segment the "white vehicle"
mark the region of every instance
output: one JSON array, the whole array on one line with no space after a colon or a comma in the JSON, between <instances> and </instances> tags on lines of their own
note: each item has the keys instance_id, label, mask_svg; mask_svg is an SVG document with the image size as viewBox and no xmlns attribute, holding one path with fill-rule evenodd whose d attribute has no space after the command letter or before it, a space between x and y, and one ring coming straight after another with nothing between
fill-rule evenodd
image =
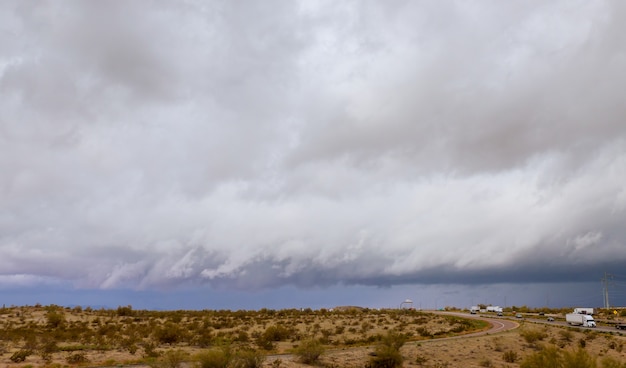
<instances>
[{"instance_id":1,"label":"white vehicle","mask_svg":"<svg viewBox=\"0 0 626 368\"><path fill-rule=\"evenodd\" d=\"M499 313L503 312L503 311L502 307L498 306L488 306L487 308L487 312L494 312Z\"/></svg>"},{"instance_id":2,"label":"white vehicle","mask_svg":"<svg viewBox=\"0 0 626 368\"><path fill-rule=\"evenodd\" d=\"M470 309L470 313L473 314L475 314L479 312L480 310L481 309L477 306L472 306Z\"/></svg>"},{"instance_id":3,"label":"white vehicle","mask_svg":"<svg viewBox=\"0 0 626 368\"><path fill-rule=\"evenodd\" d=\"M596 325L595 321L591 315L574 313L569 313L571 314L566 314L566 322L571 325L581 326L586 327L596 327Z\"/></svg>"},{"instance_id":4,"label":"white vehicle","mask_svg":"<svg viewBox=\"0 0 626 368\"><path fill-rule=\"evenodd\" d=\"M593 315L594 313L594 308L585 308L581 307L579 308L574 308L574 309L573 313L582 314Z\"/></svg>"}]
</instances>

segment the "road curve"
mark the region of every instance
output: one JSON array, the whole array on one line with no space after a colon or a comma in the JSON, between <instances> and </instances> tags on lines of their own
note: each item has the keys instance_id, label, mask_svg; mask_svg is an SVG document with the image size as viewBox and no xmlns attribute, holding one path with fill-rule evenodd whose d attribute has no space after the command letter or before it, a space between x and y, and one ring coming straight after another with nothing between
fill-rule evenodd
<instances>
[{"instance_id":1,"label":"road curve","mask_svg":"<svg viewBox=\"0 0 626 368\"><path fill-rule=\"evenodd\" d=\"M470 337L503 332L515 329L519 327L518 323L514 321L506 319L484 317L480 315L468 315L467 313L453 312L435 311L431 313L446 315L452 315L457 317L466 318L472 318L481 320L485 321L489 323L491 327L487 330L461 335L450 337L433 339L431 340L420 340L420 342L429 341L438 341L446 339L454 339Z\"/></svg>"}]
</instances>

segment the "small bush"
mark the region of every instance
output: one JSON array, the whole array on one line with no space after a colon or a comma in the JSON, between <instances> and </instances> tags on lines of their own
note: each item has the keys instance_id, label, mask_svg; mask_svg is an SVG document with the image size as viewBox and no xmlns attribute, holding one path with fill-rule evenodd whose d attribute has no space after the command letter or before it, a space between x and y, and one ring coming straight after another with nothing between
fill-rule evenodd
<instances>
[{"instance_id":1,"label":"small bush","mask_svg":"<svg viewBox=\"0 0 626 368\"><path fill-rule=\"evenodd\" d=\"M369 367L374 368L392 368L401 367L403 362L403 358L399 350L404 344L406 340L406 337L394 331L390 331L387 335L382 338L381 343L376 349L369 363Z\"/></svg>"},{"instance_id":2,"label":"small bush","mask_svg":"<svg viewBox=\"0 0 626 368\"><path fill-rule=\"evenodd\" d=\"M68 364L79 364L88 362L88 360L85 355L85 354L81 352L82 353L75 353L68 356L67 356L66 360Z\"/></svg>"},{"instance_id":3,"label":"small bush","mask_svg":"<svg viewBox=\"0 0 626 368\"><path fill-rule=\"evenodd\" d=\"M513 363L518 360L518 356L517 352L511 350L506 352L503 355L503 360L508 363Z\"/></svg>"},{"instance_id":4,"label":"small bush","mask_svg":"<svg viewBox=\"0 0 626 368\"><path fill-rule=\"evenodd\" d=\"M10 358L10 360L16 363L22 362L26 360L26 358L32 354L32 350L27 350L23 349L14 353Z\"/></svg>"},{"instance_id":5,"label":"small bush","mask_svg":"<svg viewBox=\"0 0 626 368\"><path fill-rule=\"evenodd\" d=\"M521 335L527 343L532 344L538 341L540 341L546 338L547 334L543 331L538 330L534 329L528 329L520 332Z\"/></svg>"},{"instance_id":6,"label":"small bush","mask_svg":"<svg viewBox=\"0 0 626 368\"><path fill-rule=\"evenodd\" d=\"M580 348L573 352L566 351L563 355L563 367L582 368L596 368L596 361L594 357L593 357L583 349Z\"/></svg>"},{"instance_id":7,"label":"small bush","mask_svg":"<svg viewBox=\"0 0 626 368\"><path fill-rule=\"evenodd\" d=\"M368 367L371 368L393 368L402 367L403 358L399 350L392 347L384 345L380 345L376 350L373 357L370 360Z\"/></svg>"},{"instance_id":8,"label":"small bush","mask_svg":"<svg viewBox=\"0 0 626 368\"><path fill-rule=\"evenodd\" d=\"M164 353L161 359L161 365L165 368L176 368L180 367L183 362L188 358L188 354L179 348L175 350L170 350Z\"/></svg>"},{"instance_id":9,"label":"small bush","mask_svg":"<svg viewBox=\"0 0 626 368\"><path fill-rule=\"evenodd\" d=\"M427 358L421 355L418 355L415 360L415 364L420 365L420 366L427 362L428 360Z\"/></svg>"},{"instance_id":10,"label":"small bush","mask_svg":"<svg viewBox=\"0 0 626 368\"><path fill-rule=\"evenodd\" d=\"M200 353L196 356L196 360L198 363L198 368L227 368L229 365L231 360L230 353L227 349L211 349L204 352Z\"/></svg>"},{"instance_id":11,"label":"small bush","mask_svg":"<svg viewBox=\"0 0 626 368\"><path fill-rule=\"evenodd\" d=\"M561 355L559 351L556 347L546 347L540 351L525 358L520 365L520 368L557 368L561 367Z\"/></svg>"},{"instance_id":12,"label":"small bush","mask_svg":"<svg viewBox=\"0 0 626 368\"><path fill-rule=\"evenodd\" d=\"M299 346L295 350L295 354L303 364L311 364L317 362L324 351L322 344L318 340L310 339L301 342Z\"/></svg>"},{"instance_id":13,"label":"small bush","mask_svg":"<svg viewBox=\"0 0 626 368\"><path fill-rule=\"evenodd\" d=\"M610 357L606 357L602 359L602 368L626 368L626 363L623 364L618 360L614 358Z\"/></svg>"},{"instance_id":14,"label":"small bush","mask_svg":"<svg viewBox=\"0 0 626 368\"><path fill-rule=\"evenodd\" d=\"M265 356L256 350L248 349L237 351L232 359L232 368L261 368L265 359Z\"/></svg>"}]
</instances>

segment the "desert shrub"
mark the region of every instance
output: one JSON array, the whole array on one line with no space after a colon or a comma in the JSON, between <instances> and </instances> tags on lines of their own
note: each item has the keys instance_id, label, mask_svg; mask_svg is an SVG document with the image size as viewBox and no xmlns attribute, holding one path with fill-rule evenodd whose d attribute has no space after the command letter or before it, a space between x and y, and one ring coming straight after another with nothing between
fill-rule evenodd
<instances>
[{"instance_id":1,"label":"desert shrub","mask_svg":"<svg viewBox=\"0 0 626 368\"><path fill-rule=\"evenodd\" d=\"M235 353L232 359L231 368L261 368L265 359L265 356L259 352L255 350L249 349L243 349L245 350L240 350Z\"/></svg>"},{"instance_id":2,"label":"desert shrub","mask_svg":"<svg viewBox=\"0 0 626 368\"><path fill-rule=\"evenodd\" d=\"M230 351L227 349L211 349L200 353L196 355L197 367L200 368L227 368L229 365L231 360Z\"/></svg>"},{"instance_id":3,"label":"desert shrub","mask_svg":"<svg viewBox=\"0 0 626 368\"><path fill-rule=\"evenodd\" d=\"M486 367L488 368L493 367L493 364L491 360L487 358L485 358L479 362L479 365L482 367Z\"/></svg>"},{"instance_id":4,"label":"desert shrub","mask_svg":"<svg viewBox=\"0 0 626 368\"><path fill-rule=\"evenodd\" d=\"M510 350L503 354L503 360L508 363L513 363L518 360L518 356L517 352Z\"/></svg>"},{"instance_id":5,"label":"desert shrub","mask_svg":"<svg viewBox=\"0 0 626 368\"><path fill-rule=\"evenodd\" d=\"M399 350L387 345L379 345L376 349L369 361L368 368L393 368L402 367L403 358Z\"/></svg>"},{"instance_id":6,"label":"desert shrub","mask_svg":"<svg viewBox=\"0 0 626 368\"><path fill-rule=\"evenodd\" d=\"M16 363L22 362L25 361L28 356L32 355L32 350L27 350L23 349L14 353L10 358L10 360Z\"/></svg>"},{"instance_id":7,"label":"desert shrub","mask_svg":"<svg viewBox=\"0 0 626 368\"><path fill-rule=\"evenodd\" d=\"M546 338L547 337L547 333L546 332L535 329L525 329L520 332L520 334L524 339L527 343L532 344L542 340Z\"/></svg>"},{"instance_id":8,"label":"desert shrub","mask_svg":"<svg viewBox=\"0 0 626 368\"><path fill-rule=\"evenodd\" d=\"M572 341L573 335L572 331L568 330L560 330L559 333L563 341L570 342Z\"/></svg>"},{"instance_id":9,"label":"desert shrub","mask_svg":"<svg viewBox=\"0 0 626 368\"><path fill-rule=\"evenodd\" d=\"M179 348L174 350L170 350L164 353L161 358L158 365L164 368L176 368L180 367L183 362L188 358L188 354Z\"/></svg>"},{"instance_id":10,"label":"desert shrub","mask_svg":"<svg viewBox=\"0 0 626 368\"><path fill-rule=\"evenodd\" d=\"M415 359L415 364L420 365L420 366L427 362L428 360L427 358L422 355L418 355Z\"/></svg>"},{"instance_id":11,"label":"desert shrub","mask_svg":"<svg viewBox=\"0 0 626 368\"><path fill-rule=\"evenodd\" d=\"M407 340L405 335L397 333L398 332L393 331L389 331L381 340L382 345L386 345L398 350L405 344L406 340Z\"/></svg>"},{"instance_id":12,"label":"desert shrub","mask_svg":"<svg viewBox=\"0 0 626 368\"><path fill-rule=\"evenodd\" d=\"M434 335L425 328L423 327L417 327L416 330L420 336L425 337L432 338L433 336Z\"/></svg>"},{"instance_id":13,"label":"desert shrub","mask_svg":"<svg viewBox=\"0 0 626 368\"><path fill-rule=\"evenodd\" d=\"M266 335L261 335L256 339L256 343L260 348L264 350L269 350L267 351L274 349L274 345L275 347L274 341L267 339Z\"/></svg>"},{"instance_id":14,"label":"desert shrub","mask_svg":"<svg viewBox=\"0 0 626 368\"><path fill-rule=\"evenodd\" d=\"M585 348L586 346L586 340L584 338L580 338L578 342L579 342L579 347L581 348Z\"/></svg>"},{"instance_id":15,"label":"desert shrub","mask_svg":"<svg viewBox=\"0 0 626 368\"><path fill-rule=\"evenodd\" d=\"M299 346L295 349L294 353L299 359L302 363L307 364L311 364L317 362L324 351L322 344L318 340L312 339L301 341Z\"/></svg>"},{"instance_id":16,"label":"desert shrub","mask_svg":"<svg viewBox=\"0 0 626 368\"><path fill-rule=\"evenodd\" d=\"M594 368L597 366L595 357L592 357L588 352L581 348L580 348L575 351L571 352L566 350L563 355L563 367L572 368Z\"/></svg>"},{"instance_id":17,"label":"desert shrub","mask_svg":"<svg viewBox=\"0 0 626 368\"><path fill-rule=\"evenodd\" d=\"M159 328L155 332L155 339L160 343L172 345L182 340L184 333L178 325L171 323L166 323L165 325Z\"/></svg>"},{"instance_id":18,"label":"desert shrub","mask_svg":"<svg viewBox=\"0 0 626 368\"><path fill-rule=\"evenodd\" d=\"M66 360L68 364L79 364L88 362L88 360L84 353L80 352L81 353L76 353L68 355L66 359Z\"/></svg>"},{"instance_id":19,"label":"desert shrub","mask_svg":"<svg viewBox=\"0 0 626 368\"><path fill-rule=\"evenodd\" d=\"M51 339L48 339L43 341L39 349L39 352L43 360L47 361L45 362L50 362L52 359L52 354L58 351L59 351L56 341L55 341Z\"/></svg>"},{"instance_id":20,"label":"desert shrub","mask_svg":"<svg viewBox=\"0 0 626 368\"><path fill-rule=\"evenodd\" d=\"M147 343L143 345L144 351L144 356L150 358L155 358L159 356L159 352L155 350L157 349L156 348L155 344L151 343Z\"/></svg>"},{"instance_id":21,"label":"desert shrub","mask_svg":"<svg viewBox=\"0 0 626 368\"><path fill-rule=\"evenodd\" d=\"M65 317L63 313L62 312L58 312L55 310L51 310L46 313L47 327L52 328L59 328L63 326L65 322Z\"/></svg>"},{"instance_id":22,"label":"desert shrub","mask_svg":"<svg viewBox=\"0 0 626 368\"><path fill-rule=\"evenodd\" d=\"M622 363L618 360L612 357L604 357L601 362L601 367L604 368L626 368L626 363Z\"/></svg>"},{"instance_id":23,"label":"desert shrub","mask_svg":"<svg viewBox=\"0 0 626 368\"><path fill-rule=\"evenodd\" d=\"M538 352L528 356L524 359L520 365L520 368L561 368L561 355L559 351L556 347L546 347Z\"/></svg>"},{"instance_id":24,"label":"desert shrub","mask_svg":"<svg viewBox=\"0 0 626 368\"><path fill-rule=\"evenodd\" d=\"M132 306L130 305L124 307L120 306L118 307L116 312L117 316L133 316L134 312L133 314Z\"/></svg>"},{"instance_id":25,"label":"desert shrub","mask_svg":"<svg viewBox=\"0 0 626 368\"><path fill-rule=\"evenodd\" d=\"M387 335L382 338L380 343L375 350L372 357L369 362L369 368L392 368L401 367L403 362L403 358L399 350L404 344L406 340L406 337L394 331L389 331Z\"/></svg>"}]
</instances>

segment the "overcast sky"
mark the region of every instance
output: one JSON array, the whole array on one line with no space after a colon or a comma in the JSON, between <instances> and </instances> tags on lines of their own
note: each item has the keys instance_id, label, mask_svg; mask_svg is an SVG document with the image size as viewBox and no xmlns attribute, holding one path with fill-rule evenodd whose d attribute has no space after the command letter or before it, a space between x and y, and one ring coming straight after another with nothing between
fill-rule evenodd
<instances>
[{"instance_id":1,"label":"overcast sky","mask_svg":"<svg viewBox=\"0 0 626 368\"><path fill-rule=\"evenodd\" d=\"M379 307L429 292L428 306L475 303L556 305L557 300L602 305L603 272L620 275L626 267L626 6L623 1L284 1L106 1L0 2L0 286L7 304L43 302L135 304L153 308L246 308L358 303ZM626 303L626 293L616 283L612 290ZM588 288L561 294L577 282ZM451 296L460 290L474 290L460 297Z\"/></svg>"}]
</instances>

